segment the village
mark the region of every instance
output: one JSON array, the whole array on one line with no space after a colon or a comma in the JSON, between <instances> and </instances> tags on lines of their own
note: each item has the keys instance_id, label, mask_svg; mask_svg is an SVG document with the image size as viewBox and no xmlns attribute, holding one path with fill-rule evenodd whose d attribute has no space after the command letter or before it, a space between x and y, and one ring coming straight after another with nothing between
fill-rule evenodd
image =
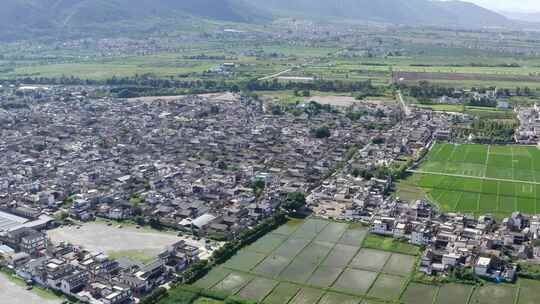
<instances>
[{"instance_id":1,"label":"village","mask_svg":"<svg viewBox=\"0 0 540 304\"><path fill-rule=\"evenodd\" d=\"M194 263L208 258L227 241L233 240L243 231L251 229L280 210L287 195L294 193L305 195L311 216L364 224L373 233L424 247L419 270L430 276L443 276L455 269L471 269L477 276L493 280L512 282L516 279L517 261L540 259L540 249L534 245L540 236L540 216L515 213L499 222L488 214L479 217L439 212L429 201L421 200L409 203L391 194L393 182L402 177L413 164L424 157L435 141L452 141L452 128L458 114L436 112L418 107L406 112L398 103L360 102L346 108L310 102L282 107L260 99L233 93L125 99L106 97L89 97L92 87L34 87L22 86L3 91L0 119L3 126L0 139L0 263L28 283L54 290L83 302L111 304L135 302L159 286L165 286ZM73 227L73 233L98 220L118 231L150 229L170 231L183 237L170 242L144 264L125 257L110 257L104 251L86 249L85 242L71 244L68 240L52 241L51 233L63 227ZM537 141L536 123L539 113L537 107L519 111L523 136Z\"/></svg>"}]
</instances>

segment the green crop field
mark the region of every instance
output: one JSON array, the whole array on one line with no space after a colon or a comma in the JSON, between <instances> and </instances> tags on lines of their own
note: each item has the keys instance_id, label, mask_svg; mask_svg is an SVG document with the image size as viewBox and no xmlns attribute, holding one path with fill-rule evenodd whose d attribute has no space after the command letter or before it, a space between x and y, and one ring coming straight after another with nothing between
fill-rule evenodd
<instances>
[{"instance_id":1,"label":"green crop field","mask_svg":"<svg viewBox=\"0 0 540 304\"><path fill-rule=\"evenodd\" d=\"M263 303L304 303L308 304L359 303L365 298L397 301L406 286L416 260L415 256L394 251L390 246L387 252L376 248L363 248L367 234L367 228L347 224L315 219L309 219L305 221L292 221L270 233L239 252L225 263L214 269L206 276L197 282L194 286L210 290L223 292ZM419 251L411 250L414 255Z\"/></svg>"},{"instance_id":2,"label":"green crop field","mask_svg":"<svg viewBox=\"0 0 540 304\"><path fill-rule=\"evenodd\" d=\"M457 284L428 285L413 281L413 272L419 251L394 245L390 246L380 238L367 233L365 228L347 224L315 219L303 221L294 220L268 234L251 245L245 248L227 262L215 268L204 277L195 283L195 287L255 301L262 304L395 304L468 304L495 303L527 304L537 303L539 298L532 291L540 286L538 281L526 280L519 280L517 284L493 284L487 283L480 286Z\"/></svg>"},{"instance_id":3,"label":"green crop field","mask_svg":"<svg viewBox=\"0 0 540 304\"><path fill-rule=\"evenodd\" d=\"M435 144L419 167L413 171L413 175L403 182L404 185L411 185L421 188L423 192L445 212L459 212L475 214L482 214L491 213L498 216L505 216L514 211L519 211L529 214L534 214L540 211L540 150L532 146L521 146L471 145Z\"/></svg>"}]
</instances>

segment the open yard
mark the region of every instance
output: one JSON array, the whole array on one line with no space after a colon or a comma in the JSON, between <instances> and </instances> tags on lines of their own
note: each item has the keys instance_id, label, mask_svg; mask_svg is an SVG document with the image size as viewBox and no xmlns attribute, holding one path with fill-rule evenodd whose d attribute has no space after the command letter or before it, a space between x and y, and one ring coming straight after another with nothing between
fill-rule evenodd
<instances>
[{"instance_id":1,"label":"open yard","mask_svg":"<svg viewBox=\"0 0 540 304\"><path fill-rule=\"evenodd\" d=\"M197 241L183 237L179 237L174 234L135 229L131 227L118 228L116 225L108 226L102 223L86 223L81 226L65 226L49 231L48 234L53 243L67 242L82 246L86 249L95 252L102 252L114 258L125 256L134 260L145 262L149 261L167 247L183 239L190 243L204 247L201 241Z\"/></svg>"},{"instance_id":2,"label":"open yard","mask_svg":"<svg viewBox=\"0 0 540 304\"><path fill-rule=\"evenodd\" d=\"M445 212L452 212L457 211L466 213L479 214L490 213L501 216L505 216L514 211L519 211L529 214L537 213L540 209L540 150L531 146L516 146L436 144L423 162L403 184L419 187Z\"/></svg>"}]
</instances>

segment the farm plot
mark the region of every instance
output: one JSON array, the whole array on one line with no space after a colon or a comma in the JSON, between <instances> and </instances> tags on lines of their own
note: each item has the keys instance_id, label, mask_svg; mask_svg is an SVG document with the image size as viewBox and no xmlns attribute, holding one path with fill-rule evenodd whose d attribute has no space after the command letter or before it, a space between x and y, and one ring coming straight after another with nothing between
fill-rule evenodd
<instances>
[{"instance_id":1,"label":"farm plot","mask_svg":"<svg viewBox=\"0 0 540 304\"><path fill-rule=\"evenodd\" d=\"M399 296L404 284L406 279L402 277L393 275L381 274L377 279L372 287L369 292L369 296L370 296L386 300L391 300L395 299Z\"/></svg>"},{"instance_id":2,"label":"farm plot","mask_svg":"<svg viewBox=\"0 0 540 304\"><path fill-rule=\"evenodd\" d=\"M200 288L207 289L215 285L225 279L231 272L230 270L225 269L221 267L217 267L217 268L212 269L206 276L199 280L194 284L195 286Z\"/></svg>"},{"instance_id":3,"label":"farm plot","mask_svg":"<svg viewBox=\"0 0 540 304\"><path fill-rule=\"evenodd\" d=\"M290 304L309 304L316 303L320 300L324 293L322 290L311 288L302 288L295 297L291 300Z\"/></svg>"},{"instance_id":4,"label":"farm plot","mask_svg":"<svg viewBox=\"0 0 540 304\"><path fill-rule=\"evenodd\" d=\"M474 214L480 214L491 213L501 217L515 211L531 214L540 211L540 150L535 147L526 146L466 145L444 144L435 144L419 168L412 170L413 175L402 183L413 185L422 189L430 200L438 204L443 212L460 212Z\"/></svg>"},{"instance_id":5,"label":"farm plot","mask_svg":"<svg viewBox=\"0 0 540 304\"><path fill-rule=\"evenodd\" d=\"M254 278L253 276L240 273L231 273L224 279L212 287L213 290L220 292L225 292L229 293L234 294L241 290L245 286Z\"/></svg>"},{"instance_id":6,"label":"farm plot","mask_svg":"<svg viewBox=\"0 0 540 304\"><path fill-rule=\"evenodd\" d=\"M366 294L369 289L377 277L378 274L375 272L353 269L346 269L335 284L333 285L336 290L357 294Z\"/></svg>"},{"instance_id":7,"label":"farm plot","mask_svg":"<svg viewBox=\"0 0 540 304\"><path fill-rule=\"evenodd\" d=\"M357 304L359 303L361 299L359 298L347 295L329 292L324 295L318 303L319 304L334 304L338 303L343 304Z\"/></svg>"},{"instance_id":8,"label":"farm plot","mask_svg":"<svg viewBox=\"0 0 540 304\"><path fill-rule=\"evenodd\" d=\"M520 288L518 304L533 304L540 303L540 293L538 293L538 289L540 288L540 282L531 280L521 280L520 283L521 287Z\"/></svg>"},{"instance_id":9,"label":"farm plot","mask_svg":"<svg viewBox=\"0 0 540 304\"><path fill-rule=\"evenodd\" d=\"M381 271L390 257L392 253L377 250L369 249L362 249L359 253L354 259L351 264L352 267L369 270L376 271Z\"/></svg>"},{"instance_id":10,"label":"farm plot","mask_svg":"<svg viewBox=\"0 0 540 304\"><path fill-rule=\"evenodd\" d=\"M248 251L240 251L239 253L225 263L223 266L231 269L235 269L244 271L248 271L257 265L266 258L266 255L260 253Z\"/></svg>"},{"instance_id":11,"label":"farm plot","mask_svg":"<svg viewBox=\"0 0 540 304\"><path fill-rule=\"evenodd\" d=\"M515 298L516 294L516 289L510 286L496 285L486 285L476 289L473 294L469 303L480 304L501 304L514 303Z\"/></svg>"},{"instance_id":12,"label":"farm plot","mask_svg":"<svg viewBox=\"0 0 540 304\"><path fill-rule=\"evenodd\" d=\"M278 304L287 303L297 294L300 289L300 287L296 285L288 283L280 283L264 300L263 304Z\"/></svg>"},{"instance_id":13,"label":"farm plot","mask_svg":"<svg viewBox=\"0 0 540 304\"><path fill-rule=\"evenodd\" d=\"M408 304L432 304L438 289L438 287L434 286L415 283L411 283L407 288L403 294L401 298L401 302Z\"/></svg>"},{"instance_id":14,"label":"farm plot","mask_svg":"<svg viewBox=\"0 0 540 304\"><path fill-rule=\"evenodd\" d=\"M473 289L473 287L468 285L456 284L447 284L442 286L441 286L437 295L435 302L435 304L456 304L467 303Z\"/></svg>"},{"instance_id":15,"label":"farm plot","mask_svg":"<svg viewBox=\"0 0 540 304\"><path fill-rule=\"evenodd\" d=\"M367 235L367 228L316 219L308 219L302 223L277 229L240 251L225 263L213 270L205 277L195 283L196 286L215 291L223 292L264 303L301 303L338 304L344 303L359 304L366 295L384 300L397 301L402 291L415 262L415 256L371 248L361 248Z\"/></svg>"},{"instance_id":16,"label":"farm plot","mask_svg":"<svg viewBox=\"0 0 540 304\"><path fill-rule=\"evenodd\" d=\"M241 290L238 294L240 296L243 298L252 299L260 302L278 285L277 281L259 277L254 279Z\"/></svg>"}]
</instances>

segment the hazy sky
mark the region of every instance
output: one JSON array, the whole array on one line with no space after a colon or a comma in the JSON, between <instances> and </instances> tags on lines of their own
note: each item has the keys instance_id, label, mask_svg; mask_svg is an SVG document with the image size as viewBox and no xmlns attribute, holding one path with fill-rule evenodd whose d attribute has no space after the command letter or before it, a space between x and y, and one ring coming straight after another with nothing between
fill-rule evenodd
<instances>
[{"instance_id":1,"label":"hazy sky","mask_svg":"<svg viewBox=\"0 0 540 304\"><path fill-rule=\"evenodd\" d=\"M479 5L481 5L487 8L495 10L501 10L525 12L540 12L540 0L467 0L465 1L473 2Z\"/></svg>"}]
</instances>

